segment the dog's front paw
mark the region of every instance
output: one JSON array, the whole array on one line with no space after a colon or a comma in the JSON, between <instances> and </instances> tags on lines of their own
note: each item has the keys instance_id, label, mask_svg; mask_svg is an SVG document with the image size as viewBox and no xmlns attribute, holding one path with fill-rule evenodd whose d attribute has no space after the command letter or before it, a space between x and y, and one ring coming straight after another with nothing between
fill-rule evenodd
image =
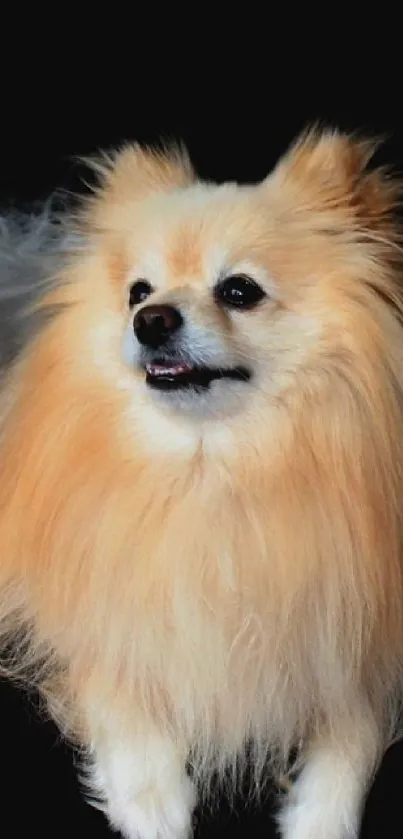
<instances>
[{"instance_id":1,"label":"dog's front paw","mask_svg":"<svg viewBox=\"0 0 403 839\"><path fill-rule=\"evenodd\" d=\"M107 808L107 814L112 827L120 832L125 839L189 839L191 832L191 825L192 815L196 799L195 789L189 778L184 776L179 784L177 778L163 787L151 786L142 790L138 790L132 799L122 798L117 797Z\"/></svg>"},{"instance_id":2,"label":"dog's front paw","mask_svg":"<svg viewBox=\"0 0 403 839\"><path fill-rule=\"evenodd\" d=\"M325 813L306 812L301 807L289 807L280 817L278 821L281 828L281 835L282 839L356 839L357 834L355 829L342 826L338 823L330 822Z\"/></svg>"}]
</instances>

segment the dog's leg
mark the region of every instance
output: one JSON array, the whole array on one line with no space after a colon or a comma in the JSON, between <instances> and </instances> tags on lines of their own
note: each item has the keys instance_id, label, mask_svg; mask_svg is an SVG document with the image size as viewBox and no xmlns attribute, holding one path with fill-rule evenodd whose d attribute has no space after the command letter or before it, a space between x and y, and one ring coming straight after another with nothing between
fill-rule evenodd
<instances>
[{"instance_id":1,"label":"dog's leg","mask_svg":"<svg viewBox=\"0 0 403 839\"><path fill-rule=\"evenodd\" d=\"M279 816L283 839L357 839L365 796L377 765L382 743L378 728L370 715L352 717L339 728L334 728L329 736L322 736L312 743L305 758L304 765L300 775L291 790L285 805Z\"/></svg>"},{"instance_id":2,"label":"dog's leg","mask_svg":"<svg viewBox=\"0 0 403 839\"><path fill-rule=\"evenodd\" d=\"M89 771L89 783L90 789L108 818L112 827L120 831L126 839L187 839L191 834L191 820L196 798L195 789L186 773L184 763L170 740L151 732L143 731L135 736L118 738L110 734L104 735L94 744L93 751L92 767Z\"/></svg>"}]
</instances>

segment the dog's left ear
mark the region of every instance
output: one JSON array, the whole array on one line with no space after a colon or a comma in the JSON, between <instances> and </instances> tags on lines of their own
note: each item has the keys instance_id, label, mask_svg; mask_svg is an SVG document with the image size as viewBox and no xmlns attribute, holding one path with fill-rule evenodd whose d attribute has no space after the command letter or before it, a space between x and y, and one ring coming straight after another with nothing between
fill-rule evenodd
<instances>
[{"instance_id":1,"label":"dog's left ear","mask_svg":"<svg viewBox=\"0 0 403 839\"><path fill-rule=\"evenodd\" d=\"M98 182L86 207L86 219L90 226L103 226L102 222L118 208L131 203L136 203L153 194L167 192L173 189L186 187L194 181L195 177L189 157L184 147L174 145L161 150L143 148L137 144L132 144L115 153L102 155L87 162L96 175Z\"/></svg>"},{"instance_id":2,"label":"dog's left ear","mask_svg":"<svg viewBox=\"0 0 403 839\"><path fill-rule=\"evenodd\" d=\"M358 139L349 135L333 131L320 131L313 129L301 136L281 160L268 180L276 183L286 191L296 210L339 213L340 220L357 226L363 229L380 231L389 224L391 212L395 210L401 196L400 184L384 169L369 167L372 159L379 146L379 142L368 139Z\"/></svg>"}]
</instances>

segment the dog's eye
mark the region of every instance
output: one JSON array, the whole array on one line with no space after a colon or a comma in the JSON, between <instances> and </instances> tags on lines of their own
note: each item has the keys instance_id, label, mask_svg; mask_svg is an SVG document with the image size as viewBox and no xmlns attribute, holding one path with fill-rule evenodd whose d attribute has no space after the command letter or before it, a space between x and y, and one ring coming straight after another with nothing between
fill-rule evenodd
<instances>
[{"instance_id":1,"label":"dog's eye","mask_svg":"<svg viewBox=\"0 0 403 839\"><path fill-rule=\"evenodd\" d=\"M153 290L150 284L145 280L139 280L133 284L130 289L129 300L129 306L132 307L141 303L151 294Z\"/></svg>"},{"instance_id":2,"label":"dog's eye","mask_svg":"<svg viewBox=\"0 0 403 839\"><path fill-rule=\"evenodd\" d=\"M233 275L220 282L215 289L215 297L217 301L229 307L249 309L257 305L266 295L262 288L254 281L250 278L244 275Z\"/></svg>"}]
</instances>

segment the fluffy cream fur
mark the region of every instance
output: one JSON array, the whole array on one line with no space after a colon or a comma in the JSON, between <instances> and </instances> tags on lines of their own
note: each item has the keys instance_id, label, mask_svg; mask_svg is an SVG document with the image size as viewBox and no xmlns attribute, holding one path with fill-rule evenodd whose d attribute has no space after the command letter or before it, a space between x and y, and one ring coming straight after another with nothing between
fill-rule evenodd
<instances>
[{"instance_id":1,"label":"fluffy cream fur","mask_svg":"<svg viewBox=\"0 0 403 839\"><path fill-rule=\"evenodd\" d=\"M403 347L400 243L394 217L399 187L382 172L366 170L372 146L338 134L309 134L295 145L264 183L251 187L199 183L183 153L157 154L131 146L99 164L102 184L79 218L80 234L87 244L61 267L57 282L41 303L57 314L28 344L4 382L0 451L0 606L3 637L20 641L8 668L39 683L62 727L95 754L97 791L106 766L143 766L136 742L160 737L163 756L172 749L183 768L188 757L202 781L241 763L250 744L258 780L268 757L274 765L285 760L291 747L303 741L305 769L281 821L286 839L343 839L354 836L367 785L389 738L395 734L402 688L403 608L402 502L403 494ZM185 411L150 397L142 372L122 357L122 340L133 315L128 310L128 288L139 275L154 284L156 300L182 306L204 351L249 361L254 373L252 382L226 400L218 392L213 413ZM110 818L132 837L176 839L187 832L188 817L165 819L164 785L156 781L151 813L135 821L141 796L134 782L130 814ZM268 293L262 305L249 312L225 312L215 303L211 289L221 271L244 265ZM109 814L111 791L128 771L117 768L113 779L100 784ZM356 779L340 793L334 767L340 765L340 777ZM320 779L320 794L315 798L308 780Z\"/></svg>"}]
</instances>

